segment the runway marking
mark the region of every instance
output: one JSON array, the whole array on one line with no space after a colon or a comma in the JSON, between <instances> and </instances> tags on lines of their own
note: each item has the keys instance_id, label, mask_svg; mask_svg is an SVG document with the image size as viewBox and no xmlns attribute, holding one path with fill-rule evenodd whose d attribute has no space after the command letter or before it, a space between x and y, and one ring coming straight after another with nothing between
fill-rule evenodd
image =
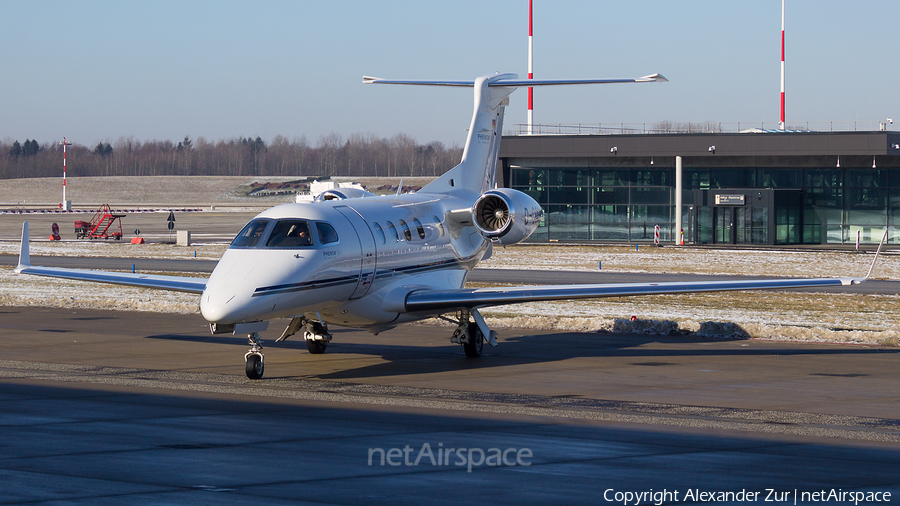
<instances>
[{"instance_id":1,"label":"runway marking","mask_svg":"<svg viewBox=\"0 0 900 506\"><path fill-rule=\"evenodd\" d=\"M458 391L454 390L361 384L299 379L275 379L251 380L239 376L209 373L0 360L0 378L109 385L168 390L310 401L358 404L574 419L605 422L644 424L845 439L900 443L900 419L893 419L794 412L604 400L566 396L549 396Z\"/></svg>"}]
</instances>

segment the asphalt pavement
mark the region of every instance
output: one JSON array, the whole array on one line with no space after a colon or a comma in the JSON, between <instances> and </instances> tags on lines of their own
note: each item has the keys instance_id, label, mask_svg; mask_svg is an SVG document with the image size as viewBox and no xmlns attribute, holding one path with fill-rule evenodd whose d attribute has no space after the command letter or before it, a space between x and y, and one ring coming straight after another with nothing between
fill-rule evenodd
<instances>
[{"instance_id":1,"label":"asphalt pavement","mask_svg":"<svg viewBox=\"0 0 900 506\"><path fill-rule=\"evenodd\" d=\"M273 342L278 325L264 335L266 376L255 382L243 376L244 338L209 334L200 316L88 310L0 307L0 386L2 439L0 450L0 504L387 504L625 504L625 492L668 493L662 503L708 503L711 496L725 503L764 503L775 495L800 504L849 504L810 499L813 492L900 498L900 394L897 389L899 351L893 348L521 330L501 330L500 345L474 360L449 343L450 327L406 326L378 335L334 328L335 338L324 355L310 355L302 341ZM650 495L630 503L654 504Z\"/></svg>"}]
</instances>

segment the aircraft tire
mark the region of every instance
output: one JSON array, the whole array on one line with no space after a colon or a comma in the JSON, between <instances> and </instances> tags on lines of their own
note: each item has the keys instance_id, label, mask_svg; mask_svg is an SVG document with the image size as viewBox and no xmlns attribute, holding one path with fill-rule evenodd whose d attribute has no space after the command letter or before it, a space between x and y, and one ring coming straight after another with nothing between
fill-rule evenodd
<instances>
[{"instance_id":1,"label":"aircraft tire","mask_svg":"<svg viewBox=\"0 0 900 506\"><path fill-rule=\"evenodd\" d=\"M246 358L245 367L247 377L254 380L262 378L264 371L264 364L260 355L251 354Z\"/></svg>"},{"instance_id":2,"label":"aircraft tire","mask_svg":"<svg viewBox=\"0 0 900 506\"><path fill-rule=\"evenodd\" d=\"M482 355L484 340L484 336L478 327L478 325L474 323L470 323L468 327L468 332L470 339L463 344L466 356L472 358L480 357Z\"/></svg>"},{"instance_id":3,"label":"aircraft tire","mask_svg":"<svg viewBox=\"0 0 900 506\"><path fill-rule=\"evenodd\" d=\"M324 354L326 350L327 346L327 341L317 340L307 340L306 342L309 353L314 354Z\"/></svg>"}]
</instances>

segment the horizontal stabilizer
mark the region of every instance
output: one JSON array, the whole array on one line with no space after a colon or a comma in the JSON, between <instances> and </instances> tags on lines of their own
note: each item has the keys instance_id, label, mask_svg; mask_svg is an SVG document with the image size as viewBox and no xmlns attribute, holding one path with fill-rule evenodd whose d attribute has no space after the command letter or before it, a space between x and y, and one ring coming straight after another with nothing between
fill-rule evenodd
<instances>
[{"instance_id":1,"label":"horizontal stabilizer","mask_svg":"<svg viewBox=\"0 0 900 506\"><path fill-rule=\"evenodd\" d=\"M632 83L649 82L668 82L665 77L658 73L636 78L610 79L570 79L566 80L506 79L493 80L487 85L491 87L524 87L566 85L599 84ZM364 76L363 84L390 84L436 86L470 87L475 85L475 80L406 80L386 79Z\"/></svg>"},{"instance_id":2,"label":"horizontal stabilizer","mask_svg":"<svg viewBox=\"0 0 900 506\"><path fill-rule=\"evenodd\" d=\"M668 82L668 79L659 74L654 74L638 78L614 79L581 79L559 80L501 80L491 83L491 86L504 87L527 87L542 86L565 85L600 84L632 83L651 82Z\"/></svg>"},{"instance_id":3,"label":"horizontal stabilizer","mask_svg":"<svg viewBox=\"0 0 900 506\"><path fill-rule=\"evenodd\" d=\"M391 84L414 85L437 86L446 86L469 87L474 86L474 80L463 81L449 80L395 80L364 76L363 81L364 84Z\"/></svg>"}]
</instances>

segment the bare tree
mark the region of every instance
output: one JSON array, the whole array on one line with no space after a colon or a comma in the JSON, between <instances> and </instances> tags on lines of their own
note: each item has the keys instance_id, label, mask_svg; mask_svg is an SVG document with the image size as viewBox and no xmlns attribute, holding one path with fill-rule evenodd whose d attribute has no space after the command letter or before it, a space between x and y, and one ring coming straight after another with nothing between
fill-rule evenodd
<instances>
[{"instance_id":1,"label":"bare tree","mask_svg":"<svg viewBox=\"0 0 900 506\"><path fill-rule=\"evenodd\" d=\"M142 141L129 137L121 137L114 143L103 141L92 143L89 147L77 143L67 148L67 169L73 174L84 176L122 175L131 176L180 175L235 175L272 176L305 175L392 176L419 175L427 172L435 176L454 166L460 158L462 150L457 146L448 148L438 141L423 146L407 135L399 134L387 139L370 134L353 134L345 141L337 132L320 137L316 146L312 147L305 136L291 140L279 135L268 145L260 138L241 137L211 142L202 137L192 140L187 136L177 144L167 140ZM17 141L0 142L0 178L41 177L55 177L61 174L62 148L56 141L40 145L37 141L28 139L27 157L23 145Z\"/></svg>"}]
</instances>

